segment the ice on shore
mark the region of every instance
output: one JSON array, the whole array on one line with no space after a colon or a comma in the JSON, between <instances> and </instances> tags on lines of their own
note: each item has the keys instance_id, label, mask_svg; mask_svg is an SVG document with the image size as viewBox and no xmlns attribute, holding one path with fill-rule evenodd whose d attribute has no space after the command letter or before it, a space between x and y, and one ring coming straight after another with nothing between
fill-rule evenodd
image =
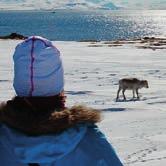
<instances>
[{"instance_id":1,"label":"ice on shore","mask_svg":"<svg viewBox=\"0 0 166 166\"><path fill-rule=\"evenodd\" d=\"M65 70L65 90L68 98L67 101L67 105L70 106L74 104L83 104L103 110L104 120L99 125L114 146L125 166L162 166L166 165L166 84L166 57L164 49L144 49L141 43L134 43L118 45L110 47L108 43L101 42L96 44L100 46L96 46L88 47L93 43L87 42L62 42L54 42L61 52ZM7 40L0 40L0 54L1 58L0 63L0 101L6 100L14 96L14 93L12 85L13 73L13 67L12 56L15 46L21 41ZM124 77L136 77L142 79L148 79L150 89L140 89L141 100L132 101L132 91L126 91L127 101L125 102L122 100L118 102L115 101L118 87L118 80Z\"/></svg>"}]
</instances>

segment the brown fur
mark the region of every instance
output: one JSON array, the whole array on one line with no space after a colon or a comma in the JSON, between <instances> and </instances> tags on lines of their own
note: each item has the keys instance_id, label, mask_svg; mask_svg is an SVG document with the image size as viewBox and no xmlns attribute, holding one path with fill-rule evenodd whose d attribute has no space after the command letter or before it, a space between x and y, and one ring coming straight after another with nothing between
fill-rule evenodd
<instances>
[{"instance_id":1,"label":"brown fur","mask_svg":"<svg viewBox=\"0 0 166 166\"><path fill-rule=\"evenodd\" d=\"M12 128L16 129L28 135L37 135L50 134L63 132L66 129L74 126L81 123L96 123L100 121L101 120L100 113L100 112L94 109L83 106L75 106L69 109L68 108L62 109L58 108L57 110L56 108L47 110L43 109L41 109L43 104L41 101L40 105L40 109L34 108L34 103L28 102L31 100L26 101L22 98L19 99L19 103L15 102L18 99L14 98L13 100L9 101L6 103L1 103L0 108L0 123L3 123L7 125Z\"/></svg>"},{"instance_id":2,"label":"brown fur","mask_svg":"<svg viewBox=\"0 0 166 166\"><path fill-rule=\"evenodd\" d=\"M135 98L135 91L137 95L138 100L139 98L138 88L139 89L140 89L144 87L147 88L149 88L148 83L148 81L146 80L140 80L136 78L126 78L119 80L119 88L117 94L117 96L116 100L120 99L119 98L119 94L122 89L122 92L124 100L126 100L125 94L124 94L127 89L130 90L134 91L133 92L133 98Z\"/></svg>"}]
</instances>

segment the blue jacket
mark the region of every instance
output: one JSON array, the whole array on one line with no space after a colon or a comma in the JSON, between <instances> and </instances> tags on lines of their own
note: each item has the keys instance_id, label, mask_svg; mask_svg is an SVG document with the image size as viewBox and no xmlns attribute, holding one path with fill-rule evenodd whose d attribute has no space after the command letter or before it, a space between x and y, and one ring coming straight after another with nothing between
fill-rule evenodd
<instances>
[{"instance_id":1,"label":"blue jacket","mask_svg":"<svg viewBox=\"0 0 166 166\"><path fill-rule=\"evenodd\" d=\"M74 106L70 108L61 109L60 111L54 106L55 100L54 97L40 98L24 98L16 97L5 104L0 105L0 166L28 166L29 163L37 163L41 166L122 166L122 165L114 150L103 134L99 131L98 127L94 124L100 121L100 115L99 111L83 106Z\"/></svg>"},{"instance_id":2,"label":"blue jacket","mask_svg":"<svg viewBox=\"0 0 166 166\"><path fill-rule=\"evenodd\" d=\"M0 166L28 166L28 163L37 163L41 166L123 166L116 154L110 143L106 139L105 137L99 130L95 125L77 125L76 127L70 128L60 134L56 134L52 135L30 137L10 128L5 125L0 125Z\"/></svg>"}]
</instances>

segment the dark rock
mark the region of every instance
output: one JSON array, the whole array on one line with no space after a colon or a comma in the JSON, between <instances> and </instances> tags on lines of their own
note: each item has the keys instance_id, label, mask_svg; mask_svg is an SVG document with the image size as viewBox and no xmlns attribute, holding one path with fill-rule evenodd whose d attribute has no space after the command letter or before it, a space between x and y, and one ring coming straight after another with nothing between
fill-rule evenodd
<instances>
[{"instance_id":1,"label":"dark rock","mask_svg":"<svg viewBox=\"0 0 166 166\"><path fill-rule=\"evenodd\" d=\"M9 34L11 35L1 36L0 35L0 39L10 39L23 40L27 38L27 37L24 36L20 34L14 33Z\"/></svg>"},{"instance_id":2,"label":"dark rock","mask_svg":"<svg viewBox=\"0 0 166 166\"><path fill-rule=\"evenodd\" d=\"M113 47L124 46L122 44L109 44L108 47Z\"/></svg>"},{"instance_id":3,"label":"dark rock","mask_svg":"<svg viewBox=\"0 0 166 166\"><path fill-rule=\"evenodd\" d=\"M88 39L90 40L86 39L88 40L81 40L78 42L100 42L98 40Z\"/></svg>"},{"instance_id":4,"label":"dark rock","mask_svg":"<svg viewBox=\"0 0 166 166\"><path fill-rule=\"evenodd\" d=\"M94 44L92 45L88 45L88 47L103 47L105 45L99 45L101 44L96 45L98 44Z\"/></svg>"}]
</instances>

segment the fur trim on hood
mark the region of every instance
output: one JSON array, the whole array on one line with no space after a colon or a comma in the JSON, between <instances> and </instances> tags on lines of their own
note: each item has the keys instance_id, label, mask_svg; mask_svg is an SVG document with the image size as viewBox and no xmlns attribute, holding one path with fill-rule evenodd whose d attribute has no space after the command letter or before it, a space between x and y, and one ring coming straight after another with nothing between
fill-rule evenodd
<instances>
[{"instance_id":1,"label":"fur trim on hood","mask_svg":"<svg viewBox=\"0 0 166 166\"><path fill-rule=\"evenodd\" d=\"M15 99L9 101L5 103L1 103L0 108L0 123L6 124L8 126L24 133L27 135L35 136L47 134L53 134L63 132L64 130L74 126L78 124L87 123L91 123L93 124L98 122L101 120L100 113L99 111L94 109L83 106L74 106L70 109L66 108L62 110L62 109L57 108L59 109L54 108L53 110L49 110L41 109L44 103L40 101L40 109L36 108L33 107L31 100L30 100L26 98L19 98L19 104L17 101L17 97L13 98Z\"/></svg>"}]
</instances>

